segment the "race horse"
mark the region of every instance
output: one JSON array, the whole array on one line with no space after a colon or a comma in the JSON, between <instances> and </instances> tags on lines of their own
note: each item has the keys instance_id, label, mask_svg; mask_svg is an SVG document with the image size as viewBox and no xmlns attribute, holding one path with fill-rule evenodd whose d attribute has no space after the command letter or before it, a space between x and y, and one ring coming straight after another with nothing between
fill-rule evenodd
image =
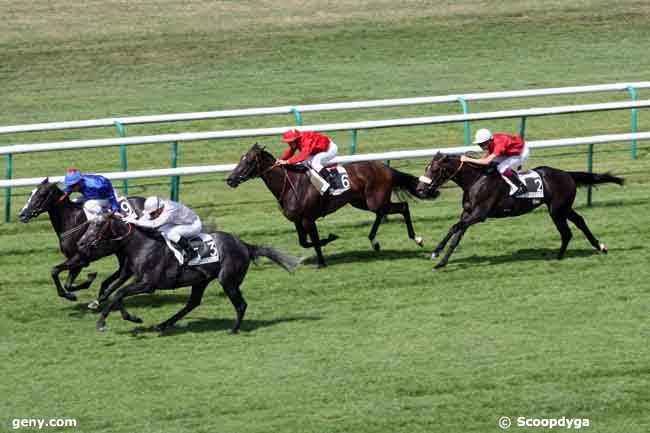
<instances>
[{"instance_id":1,"label":"race horse","mask_svg":"<svg viewBox=\"0 0 650 433\"><path fill-rule=\"evenodd\" d=\"M462 213L458 222L454 224L432 253L432 259L438 257L448 242L453 237L452 241L444 257L436 264L435 268L444 267L466 231L471 225L482 222L489 218L513 217L528 213L543 204L547 205L550 215L562 239L561 245L557 258L562 260L572 235L567 220L571 222L581 230L595 249L603 253L607 253L607 247L596 238L589 229L582 216L572 209L576 193L576 187L606 183L615 183L623 186L624 179L607 174L599 174L583 172L568 172L545 166L534 168L541 181L539 186L543 187L543 196L537 199L512 197L509 193L510 187L494 169L491 174L485 174L485 167L462 162L459 156L438 153L426 168L417 189L421 195L435 194L445 182L451 180L463 189Z\"/></svg>"},{"instance_id":2,"label":"race horse","mask_svg":"<svg viewBox=\"0 0 650 433\"><path fill-rule=\"evenodd\" d=\"M92 222L78 243L81 251L91 255L94 248L103 249L107 247L114 252L123 252L126 256L126 263L135 277L135 281L118 289L112 299L105 304L97 323L97 329L101 331L106 330L106 318L112 309L117 308L121 311L123 319L137 323L142 323L141 319L130 314L123 305L124 298L138 294L151 293L158 289L167 290L191 286L191 293L187 304L177 313L167 320L154 327L160 331L166 330L199 305L207 285L214 279L218 279L236 311L236 318L232 330L233 334L238 332L247 309L247 305L240 290L240 286L246 275L250 261L262 256L270 259L292 273L301 260L274 248L247 244L232 234L218 231L209 234L218 261L191 266L187 264L181 264L158 231L139 227L113 215L107 215L102 218Z\"/></svg>"},{"instance_id":3,"label":"race horse","mask_svg":"<svg viewBox=\"0 0 650 433\"><path fill-rule=\"evenodd\" d=\"M89 262L94 261L111 254L109 250L95 249L92 256L79 255L77 243L82 236L89 223L83 210L83 204L70 201L67 195L46 177L32 192L19 214L20 221L26 223L44 212L48 212L52 226L59 240L59 247L67 260L53 267L51 274L59 296L74 302L78 298L71 292L86 289L90 286L96 277L97 273L90 273L85 281L75 286L74 281L81 271ZM114 289L128 279L129 275L121 273L126 271L124 264L124 257L118 255L119 269L101 283L98 300L105 293L110 285L115 281ZM133 197L128 200L135 210L142 210L144 203L144 199L140 197ZM63 287L58 275L65 270L69 272L64 286ZM98 301L94 301L90 306L95 306Z\"/></svg>"},{"instance_id":4,"label":"race horse","mask_svg":"<svg viewBox=\"0 0 650 433\"><path fill-rule=\"evenodd\" d=\"M384 216L391 214L401 214L404 218L409 238L415 241L419 246L423 246L423 239L415 234L410 215L409 204L405 201L391 202L392 191L403 192L415 197L418 180L415 176L399 171L376 162L358 162L344 165L349 179L349 189L341 194L335 196L327 194L323 196L313 187L305 173L305 166L275 166L276 158L263 147L256 143L241 158L238 164L227 179L227 184L234 188L252 178L261 177L278 202L285 217L294 223L300 244L304 248L314 247L320 267L326 266L321 248L339 237L330 233L326 239L320 239L316 224L317 219L334 212L348 203L356 208L373 212L376 216L368 237L374 250L379 252L380 244L374 240ZM307 234L311 241L307 241Z\"/></svg>"}]
</instances>

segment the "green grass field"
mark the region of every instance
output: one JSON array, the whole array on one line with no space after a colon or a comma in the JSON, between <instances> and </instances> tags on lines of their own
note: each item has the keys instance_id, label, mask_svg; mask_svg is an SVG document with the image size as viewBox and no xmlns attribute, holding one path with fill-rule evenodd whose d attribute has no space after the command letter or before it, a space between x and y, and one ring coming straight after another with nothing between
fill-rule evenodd
<instances>
[{"instance_id":1,"label":"green grass field","mask_svg":"<svg viewBox=\"0 0 650 433\"><path fill-rule=\"evenodd\" d=\"M411 203L416 231L426 238L424 250L408 240L401 218L393 217L378 232L383 251L374 253L366 238L374 215L347 208L319 222L321 234L336 233L342 238L324 248L330 267L318 270L313 251L300 249L293 228L259 179L230 190L221 175L182 178L181 198L202 216L251 243L272 245L307 259L293 276L264 260L250 271L242 288L250 307L240 336L227 333L235 312L216 282L208 290L201 306L163 336L148 328L179 310L190 293L185 289L129 299L128 306L146 321L139 329L111 314L105 334L95 331L96 316L84 307L96 295L97 283L74 304L56 297L49 270L63 258L45 214L29 224L0 224L0 431L12 431L13 418L75 418L76 428L46 428L42 431L117 432L298 432L497 432L499 418L589 418L589 433L644 433L650 431L650 264L648 220L650 209L650 145L639 142L639 159L631 160L628 144L596 146L594 169L626 177L625 187L603 186L594 192L595 206L585 208L585 190L577 197L577 208L596 235L611 248L607 256L596 254L576 228L565 261L553 259L561 240L544 208L522 218L492 221L470 228L446 270L432 272L428 254L460 213L460 191L450 184L437 201ZM332 2L172 1L0 2L0 125L151 114L638 81L647 80L650 4L638 1L500 2L350 1ZM119 170L119 148L15 156L14 178L61 174L70 165L90 172ZM462 125L361 131L359 152L461 145ZM529 119L528 140L630 131L629 111ZM129 127L128 135L290 125L291 116L268 117ZM179 166L233 162L253 143L249 139L181 144ZM305 124L461 112L457 104L425 107L307 114ZM472 112L630 99L626 92L471 103ZM529 163L579 171L586 168L586 147L534 151ZM115 129L0 136L0 145L118 135ZM169 145L129 147L129 169L168 167ZM169 194L168 179L130 181L131 195ZM472 125L517 133L518 119ZM420 176L427 160L393 162L400 169ZM30 188L12 189L13 215L23 206ZM92 265L102 278L112 272L116 262L110 258ZM278 136L262 140L276 155L284 148ZM344 150L351 140L349 132L331 134ZM646 111L639 111L640 130L647 130ZM513 425L511 431L547 431Z\"/></svg>"}]
</instances>

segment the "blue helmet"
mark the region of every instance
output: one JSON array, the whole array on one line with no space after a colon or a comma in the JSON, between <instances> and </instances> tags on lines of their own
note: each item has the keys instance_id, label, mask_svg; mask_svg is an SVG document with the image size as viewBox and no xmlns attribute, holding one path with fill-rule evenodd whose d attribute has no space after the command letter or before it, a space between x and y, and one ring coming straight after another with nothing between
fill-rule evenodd
<instances>
[{"instance_id":1,"label":"blue helmet","mask_svg":"<svg viewBox=\"0 0 650 433\"><path fill-rule=\"evenodd\" d=\"M79 182L82 178L82 176L81 172L77 169L72 168L67 170L65 175L64 178L64 184L66 187L70 187L74 185Z\"/></svg>"}]
</instances>

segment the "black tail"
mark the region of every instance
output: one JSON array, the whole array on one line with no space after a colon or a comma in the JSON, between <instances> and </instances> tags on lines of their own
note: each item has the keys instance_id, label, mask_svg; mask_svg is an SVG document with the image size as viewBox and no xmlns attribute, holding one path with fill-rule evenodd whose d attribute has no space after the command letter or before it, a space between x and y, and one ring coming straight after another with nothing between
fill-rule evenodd
<instances>
[{"instance_id":1,"label":"black tail","mask_svg":"<svg viewBox=\"0 0 650 433\"><path fill-rule=\"evenodd\" d=\"M285 253L272 247L259 246L246 244L250 255L254 260L260 257L267 257L282 267L289 272L293 272L300 263L302 259Z\"/></svg>"},{"instance_id":2,"label":"black tail","mask_svg":"<svg viewBox=\"0 0 650 433\"><path fill-rule=\"evenodd\" d=\"M421 198L417 192L417 187L420 180L416 177L407 173L402 172L393 168L389 167L391 171L393 178L393 190L397 195L399 197L401 193L407 193L410 197L415 198Z\"/></svg>"},{"instance_id":3,"label":"black tail","mask_svg":"<svg viewBox=\"0 0 650 433\"><path fill-rule=\"evenodd\" d=\"M604 183L615 183L619 185L623 185L625 179L611 175L608 173L600 174L596 173L580 172L568 172L574 180L578 186L586 186Z\"/></svg>"}]
</instances>

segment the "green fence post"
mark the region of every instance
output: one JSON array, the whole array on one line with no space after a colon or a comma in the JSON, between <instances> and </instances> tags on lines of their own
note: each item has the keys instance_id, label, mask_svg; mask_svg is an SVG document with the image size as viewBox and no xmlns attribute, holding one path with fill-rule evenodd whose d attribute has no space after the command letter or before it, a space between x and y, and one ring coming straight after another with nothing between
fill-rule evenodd
<instances>
[{"instance_id":1,"label":"green fence post","mask_svg":"<svg viewBox=\"0 0 650 433\"><path fill-rule=\"evenodd\" d=\"M588 144L587 170L590 173L592 173L593 167L593 144ZM587 206L590 207L592 206L592 187L593 186L589 185L587 191Z\"/></svg>"},{"instance_id":2,"label":"green fence post","mask_svg":"<svg viewBox=\"0 0 650 433\"><path fill-rule=\"evenodd\" d=\"M303 125L303 122L301 114L296 108L292 108L291 111L293 114L295 118L296 122L296 124L300 126Z\"/></svg>"},{"instance_id":3,"label":"green fence post","mask_svg":"<svg viewBox=\"0 0 650 433\"><path fill-rule=\"evenodd\" d=\"M471 143L471 139L470 122L468 121L464 121L464 135L465 145L470 145ZM458 102L460 103L463 110L463 114L467 114L469 113L469 109L467 101L462 96L458 96L460 97L457 97Z\"/></svg>"},{"instance_id":4,"label":"green fence post","mask_svg":"<svg viewBox=\"0 0 650 433\"><path fill-rule=\"evenodd\" d=\"M9 224L11 217L11 187L7 187L5 190L5 222ZM12 154L6 154L6 175L4 178L8 180L12 178Z\"/></svg>"},{"instance_id":5,"label":"green fence post","mask_svg":"<svg viewBox=\"0 0 650 433\"><path fill-rule=\"evenodd\" d=\"M638 116L637 109L631 109L631 127L632 133L638 132ZM631 140L631 155L632 159L637 159L637 140ZM637 94L634 88L630 85L628 85L627 88L632 100L637 100Z\"/></svg>"},{"instance_id":6,"label":"green fence post","mask_svg":"<svg viewBox=\"0 0 650 433\"><path fill-rule=\"evenodd\" d=\"M170 199L173 201L179 201L179 176L176 175L171 177L170 190ZM178 150L178 143L173 141L171 152L171 168L177 168Z\"/></svg>"},{"instance_id":7,"label":"green fence post","mask_svg":"<svg viewBox=\"0 0 650 433\"><path fill-rule=\"evenodd\" d=\"M121 168L122 172L127 171L128 167L127 156L127 145L122 144L120 149L121 159ZM117 127L118 131L120 137L126 137L126 132L125 127L118 121L114 121L114 125ZM124 196L128 196L128 179L125 179L121 182L123 183L122 187Z\"/></svg>"},{"instance_id":8,"label":"green fence post","mask_svg":"<svg viewBox=\"0 0 650 433\"><path fill-rule=\"evenodd\" d=\"M520 136L523 140L525 137L526 122L526 118L524 115L521 119L520 128Z\"/></svg>"},{"instance_id":9,"label":"green fence post","mask_svg":"<svg viewBox=\"0 0 650 433\"><path fill-rule=\"evenodd\" d=\"M353 155L356 153L357 141L357 131L358 130L354 129L352 131L352 136L350 150L349 154Z\"/></svg>"}]
</instances>

